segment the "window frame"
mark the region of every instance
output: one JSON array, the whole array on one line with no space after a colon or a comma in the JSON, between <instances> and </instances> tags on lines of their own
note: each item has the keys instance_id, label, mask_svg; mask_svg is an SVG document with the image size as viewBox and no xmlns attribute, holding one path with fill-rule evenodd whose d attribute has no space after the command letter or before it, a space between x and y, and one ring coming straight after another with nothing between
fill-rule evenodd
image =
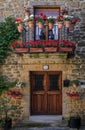
<instances>
[{"instance_id":1,"label":"window frame","mask_svg":"<svg viewBox=\"0 0 85 130\"><path fill-rule=\"evenodd\" d=\"M57 11L59 14L60 16L60 6L54 6L50 5L52 6L48 5L50 6L45 5L43 6L35 6L33 7L34 17L35 18L36 13L36 9L37 11L40 10L47 10L45 9L53 10L51 9L57 10ZM46 40L48 40L48 21L46 21ZM36 41L36 35L35 37L36 33L36 25L34 25L34 41ZM59 36L60 32L58 28L58 39L56 40L59 40ZM43 14L43 11L42 12ZM39 11L39 13L40 13L40 12ZM55 39L54 38L54 40L55 40Z\"/></svg>"}]
</instances>

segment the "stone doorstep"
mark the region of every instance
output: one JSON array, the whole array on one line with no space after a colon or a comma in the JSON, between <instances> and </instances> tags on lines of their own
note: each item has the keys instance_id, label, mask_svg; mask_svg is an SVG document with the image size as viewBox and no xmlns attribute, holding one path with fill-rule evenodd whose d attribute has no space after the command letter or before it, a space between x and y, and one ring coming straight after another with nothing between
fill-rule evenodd
<instances>
[{"instance_id":1,"label":"stone doorstep","mask_svg":"<svg viewBox=\"0 0 85 130\"><path fill-rule=\"evenodd\" d=\"M50 116L46 115L44 116L40 115L42 116L30 116L30 118L29 119L25 119L15 125L11 130L74 130L70 128L68 126L68 121L61 116L52 116L48 115ZM85 130L85 126L81 126L79 130Z\"/></svg>"},{"instance_id":2,"label":"stone doorstep","mask_svg":"<svg viewBox=\"0 0 85 130\"><path fill-rule=\"evenodd\" d=\"M21 121L18 125L17 123L17 126L32 126L30 127L34 126L38 126L36 125L44 127L45 126L50 126L54 127L58 126L61 127L59 126L64 127L66 127L68 124L67 120L62 120L62 116L31 116L29 119L28 121L28 119L26 120Z\"/></svg>"}]
</instances>

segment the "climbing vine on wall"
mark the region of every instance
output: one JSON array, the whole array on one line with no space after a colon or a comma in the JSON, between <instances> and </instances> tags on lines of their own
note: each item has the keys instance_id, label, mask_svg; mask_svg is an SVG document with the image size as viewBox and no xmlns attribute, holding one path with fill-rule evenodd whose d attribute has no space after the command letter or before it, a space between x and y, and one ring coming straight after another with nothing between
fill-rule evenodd
<instances>
[{"instance_id":1,"label":"climbing vine on wall","mask_svg":"<svg viewBox=\"0 0 85 130\"><path fill-rule=\"evenodd\" d=\"M6 76L4 76L0 74L0 95L4 92L9 90L11 88L15 87L15 86L17 82L18 81L9 81Z\"/></svg>"},{"instance_id":2,"label":"climbing vine on wall","mask_svg":"<svg viewBox=\"0 0 85 130\"><path fill-rule=\"evenodd\" d=\"M0 23L0 63L3 63L5 58L6 58L7 54L7 51L10 50L10 44L18 39L20 35L18 31L17 30L16 24L15 23L15 19L13 18L9 18L9 17L5 19L5 21Z\"/></svg>"}]
</instances>

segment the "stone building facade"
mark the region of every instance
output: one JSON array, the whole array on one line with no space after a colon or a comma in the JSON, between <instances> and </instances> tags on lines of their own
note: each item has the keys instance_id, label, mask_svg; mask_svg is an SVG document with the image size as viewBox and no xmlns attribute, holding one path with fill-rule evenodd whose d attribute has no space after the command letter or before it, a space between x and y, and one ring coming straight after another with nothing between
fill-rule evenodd
<instances>
[{"instance_id":1,"label":"stone building facade","mask_svg":"<svg viewBox=\"0 0 85 130\"><path fill-rule=\"evenodd\" d=\"M15 52L10 53L10 54L5 61L4 65L1 65L0 70L3 74L4 75L8 76L9 78L18 79L18 80L26 83L26 87L24 88L23 95L23 110L22 117L20 118L27 119L30 117L31 113L31 104L30 106L31 98L31 92L30 94L31 87L30 72L33 71L58 71L62 72L62 81L61 79L62 87L62 113L61 115L66 118L70 116L70 112L73 114L71 115L76 115L78 112L82 119L82 123L85 124L85 97L84 92L85 94L85 88L81 88L81 86L74 88L73 86L67 87L66 88L63 86L63 82L66 78L66 77L71 80L75 79L84 80L85 80L85 57L84 59L85 53L85 38L84 40L85 34L85 17L84 19L85 11L85 4L84 0L62 0L64 1L60 0L42 0L44 1L39 0L35 1L36 0L29 0L31 1L25 0L24 2L21 0L20 1L16 0L0 0L0 14L2 22L6 16L13 16L18 17L16 16L24 17L23 8L23 6L27 4L31 9L31 12L33 12L33 8L34 6L45 5L56 5L61 7L59 8L62 8L68 5L70 13L78 17L79 19L78 23L75 28L74 33L74 38L77 44L76 52L75 57L68 59L67 59L65 54L51 53L47 54L49 55L43 53L37 54L26 54L20 55L13 53ZM83 93L83 95L81 99L77 100L72 100L72 102L71 102L66 94L67 90L71 92L75 90L76 92ZM49 66L49 69L47 70L43 70L43 66L45 65Z\"/></svg>"}]
</instances>

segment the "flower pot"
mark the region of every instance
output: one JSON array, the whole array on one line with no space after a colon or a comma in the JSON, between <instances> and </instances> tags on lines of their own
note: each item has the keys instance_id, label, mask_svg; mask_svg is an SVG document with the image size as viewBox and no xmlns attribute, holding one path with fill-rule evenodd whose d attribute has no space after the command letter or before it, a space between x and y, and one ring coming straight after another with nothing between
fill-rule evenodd
<instances>
[{"instance_id":1,"label":"flower pot","mask_svg":"<svg viewBox=\"0 0 85 130\"><path fill-rule=\"evenodd\" d=\"M69 29L69 31L73 31L74 29L74 24L71 23Z\"/></svg>"},{"instance_id":2,"label":"flower pot","mask_svg":"<svg viewBox=\"0 0 85 130\"><path fill-rule=\"evenodd\" d=\"M59 47L59 52L72 52L74 50L70 47Z\"/></svg>"},{"instance_id":3,"label":"flower pot","mask_svg":"<svg viewBox=\"0 0 85 130\"><path fill-rule=\"evenodd\" d=\"M65 87L69 87L70 83L70 80L69 79L65 79L63 82L63 86Z\"/></svg>"},{"instance_id":4,"label":"flower pot","mask_svg":"<svg viewBox=\"0 0 85 130\"><path fill-rule=\"evenodd\" d=\"M12 119L11 118L7 118L6 120L5 118L5 125L3 126L3 130L10 130L12 126Z\"/></svg>"},{"instance_id":5,"label":"flower pot","mask_svg":"<svg viewBox=\"0 0 85 130\"><path fill-rule=\"evenodd\" d=\"M34 21L29 21L28 24L30 29L33 29L34 27Z\"/></svg>"},{"instance_id":6,"label":"flower pot","mask_svg":"<svg viewBox=\"0 0 85 130\"><path fill-rule=\"evenodd\" d=\"M65 21L65 25L68 29L70 27L71 21Z\"/></svg>"},{"instance_id":7,"label":"flower pot","mask_svg":"<svg viewBox=\"0 0 85 130\"><path fill-rule=\"evenodd\" d=\"M0 130L4 130L4 128L0 127Z\"/></svg>"},{"instance_id":8,"label":"flower pot","mask_svg":"<svg viewBox=\"0 0 85 130\"><path fill-rule=\"evenodd\" d=\"M63 26L63 22L58 22L58 27L60 30Z\"/></svg>"},{"instance_id":9,"label":"flower pot","mask_svg":"<svg viewBox=\"0 0 85 130\"><path fill-rule=\"evenodd\" d=\"M38 22L38 26L41 30L44 26L45 25L41 22Z\"/></svg>"},{"instance_id":10,"label":"flower pot","mask_svg":"<svg viewBox=\"0 0 85 130\"><path fill-rule=\"evenodd\" d=\"M28 48L15 48L15 52L18 53L27 53L28 52Z\"/></svg>"},{"instance_id":11,"label":"flower pot","mask_svg":"<svg viewBox=\"0 0 85 130\"><path fill-rule=\"evenodd\" d=\"M20 32L21 33L23 29L23 24L20 23L17 27L19 33Z\"/></svg>"},{"instance_id":12,"label":"flower pot","mask_svg":"<svg viewBox=\"0 0 85 130\"><path fill-rule=\"evenodd\" d=\"M49 29L53 29L54 25L53 23L48 23Z\"/></svg>"},{"instance_id":13,"label":"flower pot","mask_svg":"<svg viewBox=\"0 0 85 130\"><path fill-rule=\"evenodd\" d=\"M58 48L56 47L45 47L44 50L46 52L57 52Z\"/></svg>"},{"instance_id":14,"label":"flower pot","mask_svg":"<svg viewBox=\"0 0 85 130\"><path fill-rule=\"evenodd\" d=\"M74 82L72 85L75 89L77 86Z\"/></svg>"},{"instance_id":15,"label":"flower pot","mask_svg":"<svg viewBox=\"0 0 85 130\"><path fill-rule=\"evenodd\" d=\"M81 124L81 118L79 117L71 117L69 121L69 124L68 124L70 128L75 128L79 129Z\"/></svg>"},{"instance_id":16,"label":"flower pot","mask_svg":"<svg viewBox=\"0 0 85 130\"><path fill-rule=\"evenodd\" d=\"M43 48L39 47L40 48L36 47L31 47L30 50L31 53L36 53L43 52Z\"/></svg>"}]
</instances>

